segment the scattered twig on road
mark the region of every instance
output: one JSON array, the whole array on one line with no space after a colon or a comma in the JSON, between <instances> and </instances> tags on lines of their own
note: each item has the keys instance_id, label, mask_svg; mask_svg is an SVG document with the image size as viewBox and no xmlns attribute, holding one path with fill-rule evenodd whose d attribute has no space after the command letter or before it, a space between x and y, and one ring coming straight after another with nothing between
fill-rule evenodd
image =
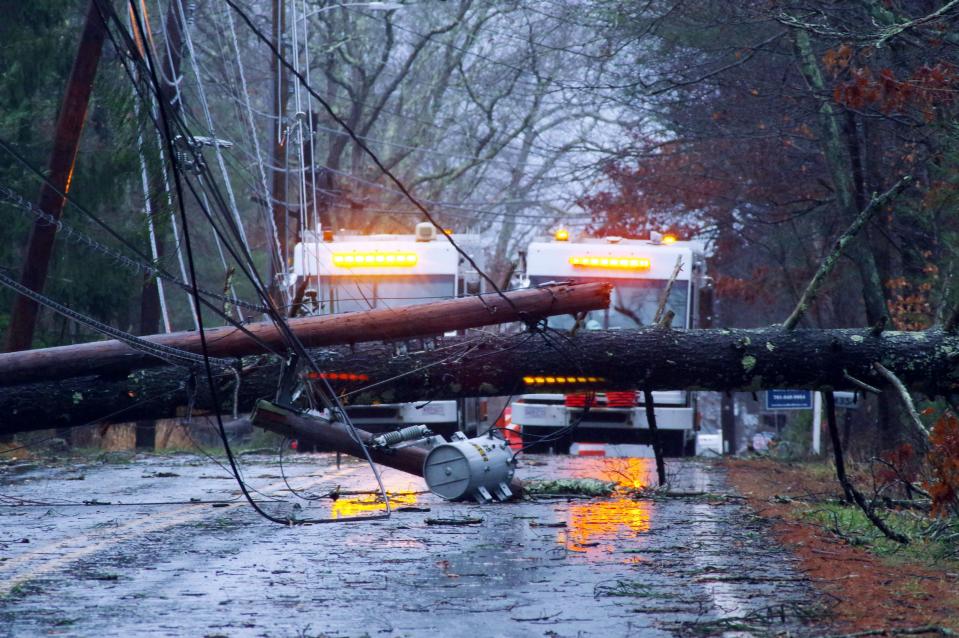
<instances>
[{"instance_id":1,"label":"scattered twig on road","mask_svg":"<svg viewBox=\"0 0 959 638\"><path fill-rule=\"evenodd\" d=\"M426 525L464 526L469 525L474 525L482 523L484 519L481 518L465 517L459 518L426 518Z\"/></svg>"},{"instance_id":2,"label":"scattered twig on road","mask_svg":"<svg viewBox=\"0 0 959 638\"><path fill-rule=\"evenodd\" d=\"M924 635L955 636L959 635L955 632L945 627L929 625L910 628L899 628L877 629L845 634L830 636L826 638L857 638L869 636L890 636L913 635Z\"/></svg>"}]
</instances>

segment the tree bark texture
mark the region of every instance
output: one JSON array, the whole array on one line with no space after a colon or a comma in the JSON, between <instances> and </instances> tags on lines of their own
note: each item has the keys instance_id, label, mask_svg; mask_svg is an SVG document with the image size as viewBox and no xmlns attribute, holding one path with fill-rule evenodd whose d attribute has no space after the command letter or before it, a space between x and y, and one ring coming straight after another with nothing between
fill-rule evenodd
<instances>
[{"instance_id":1,"label":"tree bark texture","mask_svg":"<svg viewBox=\"0 0 959 638\"><path fill-rule=\"evenodd\" d=\"M872 333L869 329L792 330L776 327L750 330L717 329L680 331L658 329L582 332L575 335L526 333L508 336L480 335L312 349L319 368L335 376L329 381L347 404L362 404L434 400L481 396L506 396L529 392L583 390L667 389L753 391L774 388L858 389L845 376L882 387L883 380L872 364L878 360L912 390L934 395L953 394L959 384L959 337L941 331ZM100 420L124 421L172 416L180 405L231 412L235 375L230 371L220 372L222 406L212 406L204 377L183 368L166 367L140 370L111 377L102 375L0 386L0 433L82 425ZM274 356L244 358L245 369L238 393L240 411L249 411L257 399L274 397L280 364ZM558 377L597 377L595 383L558 383Z\"/></svg>"},{"instance_id":2,"label":"tree bark texture","mask_svg":"<svg viewBox=\"0 0 959 638\"><path fill-rule=\"evenodd\" d=\"M513 321L534 322L544 317L604 308L608 307L611 288L606 282L550 286L510 292L503 295L491 294L396 308L292 319L288 321L290 329L308 347L419 337ZM0 384L59 379L92 374L124 374L132 370L167 364L162 360L115 339L83 344L13 353L0 354ZM244 326L256 339L232 326L210 329L205 332L209 357L239 357L267 352L262 343L280 352L286 351L284 337L272 322L262 322ZM144 337L149 342L198 354L202 352L200 333L195 330Z\"/></svg>"}]
</instances>

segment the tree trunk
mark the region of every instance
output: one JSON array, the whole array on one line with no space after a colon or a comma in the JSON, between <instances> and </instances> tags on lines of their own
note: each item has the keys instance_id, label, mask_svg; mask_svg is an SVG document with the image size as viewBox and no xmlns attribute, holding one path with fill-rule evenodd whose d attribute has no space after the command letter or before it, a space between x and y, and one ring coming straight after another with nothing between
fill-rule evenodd
<instances>
[{"instance_id":1,"label":"tree trunk","mask_svg":"<svg viewBox=\"0 0 959 638\"><path fill-rule=\"evenodd\" d=\"M845 147L838 117L812 47L809 33L798 28L793 36L802 73L819 103L819 140L834 186L839 207L847 223L855 219L861 209L856 203L853 161L848 155ZM886 315L886 299L874 253L866 241L852 243L849 254L858 268L863 285L862 293L867 324L873 325Z\"/></svg>"},{"instance_id":2,"label":"tree trunk","mask_svg":"<svg viewBox=\"0 0 959 638\"><path fill-rule=\"evenodd\" d=\"M857 389L849 376L874 386L884 383L872 366L878 360L912 389L932 395L954 394L959 378L959 337L936 330L917 333L885 332L875 337L868 329L802 330L787 331L775 327L750 330L700 330L678 331L658 329L582 332L570 337L550 334L549 341L536 334L489 335L428 339L402 343L328 347L311 350L319 368L328 372L335 389L350 404L390 403L481 396L503 396L531 392L597 389L756 391L771 388ZM231 411L235 376L229 370L220 374L222 405L212 406L206 384L185 368L164 367L110 377L94 376L0 387L0 433L82 425L100 420L114 421L173 416L177 407L192 403L197 408ZM280 361L272 357L255 357L244 361L246 368L238 393L240 411L249 411L257 399L275 396ZM592 375L594 382L579 383Z\"/></svg>"}]
</instances>

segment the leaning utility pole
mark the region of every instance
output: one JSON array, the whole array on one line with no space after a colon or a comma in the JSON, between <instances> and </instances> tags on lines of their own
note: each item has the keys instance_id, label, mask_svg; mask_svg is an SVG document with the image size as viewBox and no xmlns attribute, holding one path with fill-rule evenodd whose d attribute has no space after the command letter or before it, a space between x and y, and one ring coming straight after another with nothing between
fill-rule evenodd
<instances>
[{"instance_id":1,"label":"leaning utility pole","mask_svg":"<svg viewBox=\"0 0 959 638\"><path fill-rule=\"evenodd\" d=\"M286 146L284 136L289 81L281 60L277 57L273 62L273 117L272 186L271 192L274 228L279 246L279 263L272 263L269 291L277 305L284 305L278 276L286 271L288 220L286 181ZM283 52L283 43L286 26L285 0L272 0L272 23L273 45L278 51Z\"/></svg>"},{"instance_id":2,"label":"leaning utility pole","mask_svg":"<svg viewBox=\"0 0 959 638\"><path fill-rule=\"evenodd\" d=\"M48 181L41 186L38 205L44 212L56 219L61 217L65 199L60 193L69 193L79 144L107 28L100 14L95 0L89 0L80 42L59 112L54 138L54 143L48 167ZM32 227L23 264L20 282L34 291L42 292L48 272L57 230L57 226L38 219ZM13 304L6 346L7 351L27 350L31 347L35 331L38 311L38 304L19 294Z\"/></svg>"}]
</instances>

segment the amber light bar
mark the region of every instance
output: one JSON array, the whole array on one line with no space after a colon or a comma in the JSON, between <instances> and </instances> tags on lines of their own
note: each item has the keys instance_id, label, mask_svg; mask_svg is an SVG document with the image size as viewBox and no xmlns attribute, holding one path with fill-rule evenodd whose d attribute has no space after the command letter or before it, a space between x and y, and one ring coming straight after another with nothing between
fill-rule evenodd
<instances>
[{"instance_id":1,"label":"amber light bar","mask_svg":"<svg viewBox=\"0 0 959 638\"><path fill-rule=\"evenodd\" d=\"M334 266L350 268L351 267L407 267L416 265L418 258L417 254L413 253L383 252L373 253L334 253L332 257Z\"/></svg>"},{"instance_id":2,"label":"amber light bar","mask_svg":"<svg viewBox=\"0 0 959 638\"><path fill-rule=\"evenodd\" d=\"M632 257L609 257L587 256L575 256L569 258L569 263L576 267L588 267L635 270L645 270L650 268L650 260L646 258Z\"/></svg>"},{"instance_id":3,"label":"amber light bar","mask_svg":"<svg viewBox=\"0 0 959 638\"><path fill-rule=\"evenodd\" d=\"M605 381L604 377L586 376L535 376L523 376L524 383L528 385L540 385L569 384L599 383Z\"/></svg>"},{"instance_id":4,"label":"amber light bar","mask_svg":"<svg viewBox=\"0 0 959 638\"><path fill-rule=\"evenodd\" d=\"M341 381L365 381L369 380L369 376L365 374L330 372L323 372L319 373L313 372L309 372L306 376L310 380L323 379Z\"/></svg>"}]
</instances>

